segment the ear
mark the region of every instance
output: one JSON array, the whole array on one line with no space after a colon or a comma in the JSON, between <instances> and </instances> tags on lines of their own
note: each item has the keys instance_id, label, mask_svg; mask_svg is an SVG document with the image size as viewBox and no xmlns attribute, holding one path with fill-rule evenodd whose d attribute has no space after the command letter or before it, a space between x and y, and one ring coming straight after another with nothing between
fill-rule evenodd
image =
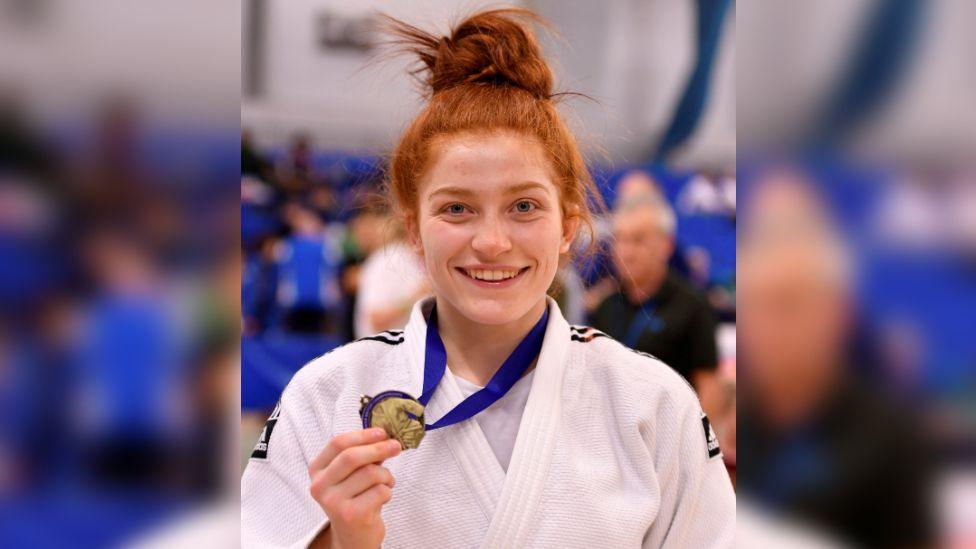
<instances>
[{"instance_id":1,"label":"ear","mask_svg":"<svg viewBox=\"0 0 976 549\"><path fill-rule=\"evenodd\" d=\"M567 210L567 214L563 221L563 231L560 248L560 254L564 254L568 253L577 235L580 223L580 209L578 205L571 205Z\"/></svg>"},{"instance_id":2,"label":"ear","mask_svg":"<svg viewBox=\"0 0 976 549\"><path fill-rule=\"evenodd\" d=\"M657 262L667 263L672 257L676 248L675 240L672 236L661 233L656 233L648 245L648 257L655 257Z\"/></svg>"},{"instance_id":3,"label":"ear","mask_svg":"<svg viewBox=\"0 0 976 549\"><path fill-rule=\"evenodd\" d=\"M420 256L423 257L423 251L422 242L420 236L416 213L403 215L403 227L404 225L406 239L413 251Z\"/></svg>"},{"instance_id":4,"label":"ear","mask_svg":"<svg viewBox=\"0 0 976 549\"><path fill-rule=\"evenodd\" d=\"M666 235L663 240L662 248L666 258L669 260L674 253L676 248L676 243L674 235Z\"/></svg>"}]
</instances>

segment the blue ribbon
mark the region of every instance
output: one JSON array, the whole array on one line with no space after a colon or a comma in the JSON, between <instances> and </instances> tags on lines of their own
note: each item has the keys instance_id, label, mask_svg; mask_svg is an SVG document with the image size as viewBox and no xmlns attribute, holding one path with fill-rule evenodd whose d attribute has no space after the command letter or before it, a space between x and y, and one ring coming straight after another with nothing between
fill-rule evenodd
<instances>
[{"instance_id":1,"label":"blue ribbon","mask_svg":"<svg viewBox=\"0 0 976 549\"><path fill-rule=\"evenodd\" d=\"M492 405L508 392L523 375L541 350L549 314L547 306L544 314L497 371L485 387L471 395L434 423L425 426L428 431L455 424L470 418ZM447 362L446 351L437 329L436 306L432 311L427 326L424 373L424 387L419 402L426 406L445 372Z\"/></svg>"}]
</instances>

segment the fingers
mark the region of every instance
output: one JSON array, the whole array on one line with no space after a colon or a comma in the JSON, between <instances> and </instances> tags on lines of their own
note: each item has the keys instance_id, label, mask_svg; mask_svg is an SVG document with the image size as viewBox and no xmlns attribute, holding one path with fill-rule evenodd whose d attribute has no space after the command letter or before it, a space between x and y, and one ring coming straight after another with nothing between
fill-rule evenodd
<instances>
[{"instance_id":1,"label":"fingers","mask_svg":"<svg viewBox=\"0 0 976 549\"><path fill-rule=\"evenodd\" d=\"M344 481L334 487L345 498L352 499L362 494L376 485L381 484L393 488L395 484L395 480L392 474L387 468L374 464L370 464L358 469Z\"/></svg>"},{"instance_id":2,"label":"fingers","mask_svg":"<svg viewBox=\"0 0 976 549\"><path fill-rule=\"evenodd\" d=\"M385 484L376 484L355 498L351 499L334 498L325 509L332 522L340 522L346 526L357 527L372 523L379 516L382 506L392 498L392 489Z\"/></svg>"},{"instance_id":3,"label":"fingers","mask_svg":"<svg viewBox=\"0 0 976 549\"><path fill-rule=\"evenodd\" d=\"M377 484L353 499L351 502L354 512L361 516L365 515L368 516L379 512L380 508L392 499L392 489L385 484Z\"/></svg>"},{"instance_id":4,"label":"fingers","mask_svg":"<svg viewBox=\"0 0 976 549\"><path fill-rule=\"evenodd\" d=\"M367 445L355 446L344 450L325 467L324 472L330 484L335 484L343 481L359 468L372 463L380 463L399 454L402 450L400 443L394 439L390 439Z\"/></svg>"},{"instance_id":5,"label":"fingers","mask_svg":"<svg viewBox=\"0 0 976 549\"><path fill-rule=\"evenodd\" d=\"M309 468L310 476L314 476L315 472L325 468L343 451L352 447L374 443L386 439L387 435L384 429L380 428L372 428L368 429L348 432L337 435L333 437L319 455L314 458L309 464Z\"/></svg>"}]
</instances>

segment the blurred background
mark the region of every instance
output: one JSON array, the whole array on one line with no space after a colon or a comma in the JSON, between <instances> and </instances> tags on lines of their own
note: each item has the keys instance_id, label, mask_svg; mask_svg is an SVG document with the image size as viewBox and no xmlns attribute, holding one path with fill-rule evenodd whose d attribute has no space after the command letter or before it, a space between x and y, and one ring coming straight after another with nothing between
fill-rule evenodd
<instances>
[{"instance_id":1,"label":"blurred background","mask_svg":"<svg viewBox=\"0 0 976 549\"><path fill-rule=\"evenodd\" d=\"M220 515L212 505L237 493L237 448L239 295L238 196L239 7L233 2L31 1L0 1L0 442L0 547L105 547L131 542L173 522Z\"/></svg>"},{"instance_id":2,"label":"blurred background","mask_svg":"<svg viewBox=\"0 0 976 549\"><path fill-rule=\"evenodd\" d=\"M610 211L601 222L602 255L561 274L560 301L568 315L660 355L694 383L714 424L739 496L739 537L742 547L846 546L972 547L976 542L976 292L972 258L976 245L976 69L973 65L975 5L967 0L739 0L519 1L549 19L561 35L540 37L556 71L558 89L592 96L565 101L563 112L580 139ZM0 0L0 518L0 547L237 545L238 474L285 382L308 360L363 334L395 326L401 319L374 304L412 300L426 291L421 276L397 255L397 231L376 192L394 139L422 104L405 73L407 60L386 60L369 25L377 9L423 27L443 30L480 2L210 1ZM671 305L635 306L643 294ZM736 201L740 192L745 215L739 228Z\"/></svg>"},{"instance_id":3,"label":"blurred background","mask_svg":"<svg viewBox=\"0 0 976 549\"><path fill-rule=\"evenodd\" d=\"M739 396L737 431L739 540L744 546L971 547L976 545L976 365L976 277L973 269L976 169L974 35L969 31L976 18L976 3L950 0L923 2L891 0L788 2L755 0L737 2L737 115L739 202L743 213L737 233Z\"/></svg>"}]
</instances>

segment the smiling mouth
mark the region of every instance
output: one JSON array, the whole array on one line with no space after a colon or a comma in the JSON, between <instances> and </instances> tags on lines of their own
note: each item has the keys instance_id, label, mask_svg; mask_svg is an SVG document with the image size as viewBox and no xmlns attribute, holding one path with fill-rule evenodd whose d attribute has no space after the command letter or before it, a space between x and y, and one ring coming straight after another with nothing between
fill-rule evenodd
<instances>
[{"instance_id":1,"label":"smiling mouth","mask_svg":"<svg viewBox=\"0 0 976 549\"><path fill-rule=\"evenodd\" d=\"M482 269L474 269L456 268L459 272L472 279L484 282L502 282L516 278L527 271L529 267L515 270L511 269L500 270Z\"/></svg>"}]
</instances>

